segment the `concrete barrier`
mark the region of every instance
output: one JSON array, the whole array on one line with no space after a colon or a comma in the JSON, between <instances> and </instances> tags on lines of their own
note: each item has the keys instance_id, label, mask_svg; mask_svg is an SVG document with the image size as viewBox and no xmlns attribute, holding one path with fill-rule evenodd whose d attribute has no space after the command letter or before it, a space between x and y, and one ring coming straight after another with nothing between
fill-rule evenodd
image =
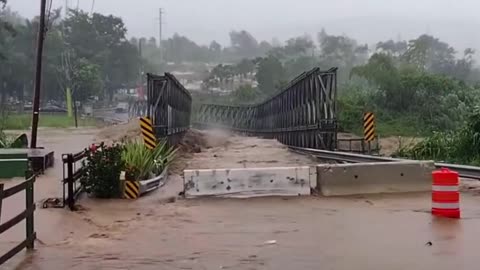
<instances>
[{"instance_id":1,"label":"concrete barrier","mask_svg":"<svg viewBox=\"0 0 480 270\"><path fill-rule=\"evenodd\" d=\"M301 195L310 195L310 170L308 166L303 167L273 168L252 168L230 169L192 170L184 170L184 192L187 197L204 196L218 196L233 195L250 197L255 196L267 196L278 195L285 196L292 195L296 196ZM313 177L312 180L317 181Z\"/></svg>"},{"instance_id":2,"label":"concrete barrier","mask_svg":"<svg viewBox=\"0 0 480 270\"><path fill-rule=\"evenodd\" d=\"M139 181L140 187L140 195L145 195L143 194L148 193L161 187L164 186L168 178L168 168L166 168L160 175L152 179Z\"/></svg>"},{"instance_id":3,"label":"concrete barrier","mask_svg":"<svg viewBox=\"0 0 480 270\"><path fill-rule=\"evenodd\" d=\"M326 164L317 166L317 189L325 196L336 196L361 194L384 193L409 192L430 191L432 183L431 174L435 167L434 162L430 161L402 161L400 162L365 163L353 164Z\"/></svg>"}]
</instances>

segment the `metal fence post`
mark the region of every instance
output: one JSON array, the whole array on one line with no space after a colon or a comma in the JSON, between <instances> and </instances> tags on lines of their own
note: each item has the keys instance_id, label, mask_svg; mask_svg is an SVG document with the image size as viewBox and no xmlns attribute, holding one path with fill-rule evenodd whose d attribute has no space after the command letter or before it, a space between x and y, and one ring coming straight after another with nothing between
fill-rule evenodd
<instances>
[{"instance_id":1,"label":"metal fence post","mask_svg":"<svg viewBox=\"0 0 480 270\"><path fill-rule=\"evenodd\" d=\"M26 216L26 235L28 243L27 244L27 249L30 250L34 249L34 212L35 208L34 203L34 187L35 177L31 171L27 171L26 176L26 181L28 181L27 186L25 190L26 194L26 210L32 209L30 214Z\"/></svg>"},{"instance_id":2,"label":"metal fence post","mask_svg":"<svg viewBox=\"0 0 480 270\"><path fill-rule=\"evenodd\" d=\"M74 164L73 154L68 154L67 157L67 193L68 191L67 198L67 203L71 211L72 210L74 209L75 202L74 193L74 188L73 169L73 162Z\"/></svg>"},{"instance_id":3,"label":"metal fence post","mask_svg":"<svg viewBox=\"0 0 480 270\"><path fill-rule=\"evenodd\" d=\"M4 184L0 184L0 221L1 221L2 205L3 198L4 188Z\"/></svg>"}]
</instances>

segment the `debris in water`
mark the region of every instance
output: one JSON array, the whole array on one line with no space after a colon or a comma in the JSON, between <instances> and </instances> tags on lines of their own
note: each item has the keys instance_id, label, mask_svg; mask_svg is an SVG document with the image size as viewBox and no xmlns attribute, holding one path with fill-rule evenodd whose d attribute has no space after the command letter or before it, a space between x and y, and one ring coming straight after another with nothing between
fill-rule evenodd
<instances>
[{"instance_id":1,"label":"debris in water","mask_svg":"<svg viewBox=\"0 0 480 270\"><path fill-rule=\"evenodd\" d=\"M270 240L263 243L266 245L273 245L277 244L277 241L275 240Z\"/></svg>"}]
</instances>

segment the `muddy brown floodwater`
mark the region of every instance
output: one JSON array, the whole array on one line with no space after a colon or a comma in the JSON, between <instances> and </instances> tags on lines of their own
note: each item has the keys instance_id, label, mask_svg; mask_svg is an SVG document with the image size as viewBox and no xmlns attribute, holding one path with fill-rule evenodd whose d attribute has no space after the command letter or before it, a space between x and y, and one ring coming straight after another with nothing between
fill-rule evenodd
<instances>
[{"instance_id":1,"label":"muddy brown floodwater","mask_svg":"<svg viewBox=\"0 0 480 270\"><path fill-rule=\"evenodd\" d=\"M278 269L283 270L302 269L390 269L479 269L477 250L480 240L480 190L475 186L465 188L462 194L462 220L433 218L429 213L430 194L425 193L344 197L340 198L308 197L239 199L219 199L171 200L182 188L181 170L185 167L194 169L218 167L280 166L316 163L307 158L293 154L274 141L234 136L218 132L206 133L201 151L182 155L167 186L136 201L81 199L82 210L74 213L61 209L36 209L36 228L39 240L36 244L36 252L19 254L1 269L49 270L54 269L244 269ZM96 139L96 129L77 131L41 131L43 145L54 147L58 158L60 153L77 150ZM58 194L60 190L58 173L62 171L57 168L38 179L36 185L36 201ZM21 240L24 228L22 223L16 231L0 235L0 252ZM11 217L14 209L20 209L24 202L21 198L3 206Z\"/></svg>"}]
</instances>

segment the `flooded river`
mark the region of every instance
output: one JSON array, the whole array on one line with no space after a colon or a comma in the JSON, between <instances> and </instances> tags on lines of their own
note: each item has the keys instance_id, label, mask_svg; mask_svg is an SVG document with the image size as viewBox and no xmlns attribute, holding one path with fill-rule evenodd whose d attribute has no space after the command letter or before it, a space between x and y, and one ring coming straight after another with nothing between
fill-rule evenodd
<instances>
[{"instance_id":1,"label":"flooded river","mask_svg":"<svg viewBox=\"0 0 480 270\"><path fill-rule=\"evenodd\" d=\"M1 269L49 270L54 269L213 269L361 269L390 269L478 269L477 248L480 240L480 193L476 188L462 194L462 220L435 219L429 214L430 193L391 195L361 196L342 198L299 197L289 198L222 199L170 200L183 188L180 175L172 175L166 187L136 201L81 199L82 210L74 213L61 209L37 209L35 225L39 240L36 244L36 252L19 254ZM269 142L265 144L276 149L276 155L268 155L261 141L247 142L255 145L255 161L236 163L235 158L242 160L245 144L235 138L231 143L208 149L183 160L190 166L220 166L222 161L217 158L215 162L204 160L221 150L228 164L260 164L279 160L280 151ZM69 134L60 132L43 137L43 143L55 149L57 158L61 152L75 151L93 141L95 130L85 130ZM36 201L60 193L58 162L56 168L38 179L36 185ZM0 237L0 252L12 246L23 237L24 225L20 224L12 231ZM8 206L4 205L5 217L22 208L24 202L21 194L19 199L13 199Z\"/></svg>"}]
</instances>

